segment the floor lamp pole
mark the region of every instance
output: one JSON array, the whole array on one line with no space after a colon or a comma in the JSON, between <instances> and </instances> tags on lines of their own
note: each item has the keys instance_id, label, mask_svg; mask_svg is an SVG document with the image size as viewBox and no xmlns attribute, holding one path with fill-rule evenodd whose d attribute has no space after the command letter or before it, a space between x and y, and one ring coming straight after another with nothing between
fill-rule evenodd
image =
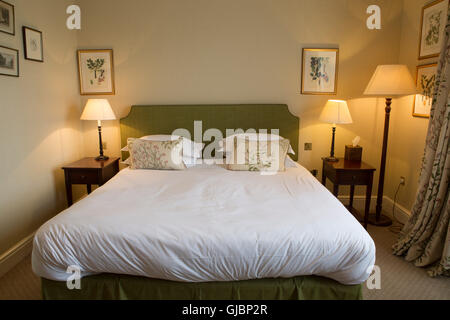
<instances>
[{"instance_id":1,"label":"floor lamp pole","mask_svg":"<svg viewBox=\"0 0 450 320\"><path fill-rule=\"evenodd\" d=\"M378 188L378 192L376 209L376 213L369 216L369 224L377 226L389 226L393 224L392 220L388 217L382 214L382 207L384 187L384 182L386 166L386 162L388 142L389 128L392 99L393 98L386 98L385 118L385 122L383 142L381 161L380 170L380 174Z\"/></svg>"}]
</instances>

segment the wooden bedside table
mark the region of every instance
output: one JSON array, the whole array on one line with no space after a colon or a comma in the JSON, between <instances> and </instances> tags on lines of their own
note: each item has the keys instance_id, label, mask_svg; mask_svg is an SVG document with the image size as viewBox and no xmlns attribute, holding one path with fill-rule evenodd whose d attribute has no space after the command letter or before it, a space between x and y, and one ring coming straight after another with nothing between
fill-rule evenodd
<instances>
[{"instance_id":1,"label":"wooden bedside table","mask_svg":"<svg viewBox=\"0 0 450 320\"><path fill-rule=\"evenodd\" d=\"M65 174L65 181L68 205L69 207L73 204L72 185L77 184L86 185L88 194L92 193L92 185L102 186L119 172L119 164L120 158L116 157L105 161L96 161L95 158L85 158L62 168Z\"/></svg>"},{"instance_id":2,"label":"wooden bedside table","mask_svg":"<svg viewBox=\"0 0 450 320\"><path fill-rule=\"evenodd\" d=\"M350 196L350 203L348 207L349 211L356 217L361 216L357 210L353 208L353 205L355 186L360 185L366 186L366 194L365 211L363 220L364 228L367 229L372 192L373 180L373 176L376 169L373 167L363 162L349 161L339 158L337 162L330 162L323 158L322 184L325 186L327 177L334 185L333 192L336 197L338 197L339 187L341 185L351 185Z\"/></svg>"}]
</instances>

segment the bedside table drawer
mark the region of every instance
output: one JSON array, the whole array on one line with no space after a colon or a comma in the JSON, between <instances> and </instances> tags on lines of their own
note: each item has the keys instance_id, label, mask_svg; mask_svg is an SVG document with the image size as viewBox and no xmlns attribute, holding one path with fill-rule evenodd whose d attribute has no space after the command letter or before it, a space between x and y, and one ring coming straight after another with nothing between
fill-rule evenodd
<instances>
[{"instance_id":1,"label":"bedside table drawer","mask_svg":"<svg viewBox=\"0 0 450 320\"><path fill-rule=\"evenodd\" d=\"M337 173L337 179L339 184L344 185L367 185L371 179L372 178L371 174L364 174L357 172L353 173L347 172L343 173Z\"/></svg>"},{"instance_id":2,"label":"bedside table drawer","mask_svg":"<svg viewBox=\"0 0 450 320\"><path fill-rule=\"evenodd\" d=\"M73 170L69 172L70 176L70 179L72 184L97 184L99 181L98 172L94 170L93 171L89 171L83 170L85 171L79 171Z\"/></svg>"}]
</instances>

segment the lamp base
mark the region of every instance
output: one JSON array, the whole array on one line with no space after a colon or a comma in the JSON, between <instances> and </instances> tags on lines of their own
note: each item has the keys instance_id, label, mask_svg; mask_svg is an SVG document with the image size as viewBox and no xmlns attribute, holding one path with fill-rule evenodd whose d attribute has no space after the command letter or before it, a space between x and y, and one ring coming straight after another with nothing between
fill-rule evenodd
<instances>
[{"instance_id":1,"label":"lamp base","mask_svg":"<svg viewBox=\"0 0 450 320\"><path fill-rule=\"evenodd\" d=\"M325 158L326 161L331 162L339 162L339 159L338 159L334 157L329 157Z\"/></svg>"},{"instance_id":2,"label":"lamp base","mask_svg":"<svg viewBox=\"0 0 450 320\"><path fill-rule=\"evenodd\" d=\"M369 214L368 223L371 225L382 227L387 227L392 225L393 223L393 222L390 218L385 215L381 214L378 220L376 218L376 214Z\"/></svg>"},{"instance_id":3,"label":"lamp base","mask_svg":"<svg viewBox=\"0 0 450 320\"><path fill-rule=\"evenodd\" d=\"M97 161L105 161L109 160L109 157L105 156L100 156L95 159Z\"/></svg>"}]
</instances>

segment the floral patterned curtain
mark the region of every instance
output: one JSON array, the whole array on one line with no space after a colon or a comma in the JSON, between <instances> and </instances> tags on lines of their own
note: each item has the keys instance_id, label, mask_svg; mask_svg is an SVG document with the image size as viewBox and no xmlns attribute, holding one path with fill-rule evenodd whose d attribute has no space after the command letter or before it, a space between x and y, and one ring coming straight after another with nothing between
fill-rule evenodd
<instances>
[{"instance_id":1,"label":"floral patterned curtain","mask_svg":"<svg viewBox=\"0 0 450 320\"><path fill-rule=\"evenodd\" d=\"M404 256L407 261L414 261L415 265L419 267L433 266L429 272L430 276L450 275L450 228L449 224L450 208L449 190L450 170L450 153L449 148L450 120L450 14L449 14L444 45L440 58L428 132L422 169L417 197L412 210L412 215L402 231L399 239L393 248L395 255Z\"/></svg>"}]
</instances>

